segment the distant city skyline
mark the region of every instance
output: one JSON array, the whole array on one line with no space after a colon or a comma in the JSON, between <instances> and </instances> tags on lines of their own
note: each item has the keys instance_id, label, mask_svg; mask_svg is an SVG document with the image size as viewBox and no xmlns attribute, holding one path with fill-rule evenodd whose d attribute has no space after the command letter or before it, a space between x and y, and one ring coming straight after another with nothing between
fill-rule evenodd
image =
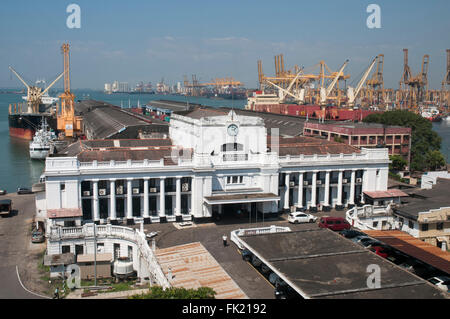
<instances>
[{"instance_id":1,"label":"distant city skyline","mask_svg":"<svg viewBox=\"0 0 450 319\"><path fill-rule=\"evenodd\" d=\"M374 1L349 0L344 2L325 0L319 2L293 1L230 1L226 3L213 1L120 1L62 1L28 2L20 0L2 2L0 26L3 31L0 53L0 87L21 87L22 85L7 68L11 65L30 82L43 77L49 84L62 70L60 47L64 41L71 44L71 80L73 88L87 88L103 90L105 83L128 82L132 88L140 81L152 83L154 87L163 78L167 84L174 85L195 74L200 82L208 82L215 78L232 77L242 82L249 88L257 88L257 60L262 60L264 74L274 75L274 55L283 54L287 69L297 65L310 69L322 59L335 72L347 58L351 61L346 70L351 76L347 84L355 84L372 58L381 53L385 55L384 75L385 87L397 89L403 68L403 48L409 48L409 64L414 75L419 73L423 55L430 54L429 88L439 89L445 73L446 61L446 49L450 49L450 22L447 16L450 11L450 2L446 0L424 1L375 1L381 7L381 29L369 29L366 25L368 14L365 8ZM81 29L68 29L66 8L72 2L81 7Z\"/></svg>"}]
</instances>

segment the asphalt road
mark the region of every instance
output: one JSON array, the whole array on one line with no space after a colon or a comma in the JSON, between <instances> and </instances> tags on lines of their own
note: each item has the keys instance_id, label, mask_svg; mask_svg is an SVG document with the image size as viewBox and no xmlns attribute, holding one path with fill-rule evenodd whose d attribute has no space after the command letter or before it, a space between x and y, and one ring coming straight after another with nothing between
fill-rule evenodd
<instances>
[{"instance_id":1,"label":"asphalt road","mask_svg":"<svg viewBox=\"0 0 450 319\"><path fill-rule=\"evenodd\" d=\"M19 278L17 269L20 271L23 267L27 267L27 257L29 254L30 241L29 228L34 214L35 206L35 199L34 195L25 195L9 194L5 196L1 196L1 199L11 199L13 204L13 213L8 217L0 217L0 299L36 299L40 297L28 291L23 287Z\"/></svg>"}]
</instances>

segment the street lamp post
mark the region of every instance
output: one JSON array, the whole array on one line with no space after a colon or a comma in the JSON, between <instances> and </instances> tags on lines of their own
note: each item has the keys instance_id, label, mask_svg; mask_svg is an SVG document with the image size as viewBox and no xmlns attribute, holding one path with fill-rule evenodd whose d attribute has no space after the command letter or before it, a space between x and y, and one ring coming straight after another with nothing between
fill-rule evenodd
<instances>
[{"instance_id":1,"label":"street lamp post","mask_svg":"<svg viewBox=\"0 0 450 319\"><path fill-rule=\"evenodd\" d=\"M94 286L97 287L97 265L96 261L97 249L96 232L96 225L94 221Z\"/></svg>"}]
</instances>

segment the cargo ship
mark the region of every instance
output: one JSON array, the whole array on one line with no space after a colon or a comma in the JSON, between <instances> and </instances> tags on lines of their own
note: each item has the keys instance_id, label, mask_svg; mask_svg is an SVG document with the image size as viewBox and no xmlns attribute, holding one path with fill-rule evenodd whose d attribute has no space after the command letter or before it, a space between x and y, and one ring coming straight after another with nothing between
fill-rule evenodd
<instances>
[{"instance_id":1,"label":"cargo ship","mask_svg":"<svg viewBox=\"0 0 450 319\"><path fill-rule=\"evenodd\" d=\"M49 127L55 131L57 130L56 109L56 104L59 98L49 96L48 92L51 87L62 77L64 73L60 74L49 86L43 88L43 87L38 86L44 84L45 87L45 81L36 81L35 85L28 85L16 71L11 66L10 69L27 88L27 96L22 97L25 102L18 103L9 105L8 124L9 122L9 133L11 137L28 140L32 140L35 133L42 125L43 118L45 119Z\"/></svg>"},{"instance_id":2,"label":"cargo ship","mask_svg":"<svg viewBox=\"0 0 450 319\"><path fill-rule=\"evenodd\" d=\"M376 113L380 113L380 111L348 108L341 108L332 105L324 106L317 104L304 104L284 103L280 103L280 97L276 94L266 94L261 91L255 91L252 96L249 97L245 109L260 112L288 115L314 119L325 119L339 121L361 121L370 114Z\"/></svg>"}]
</instances>

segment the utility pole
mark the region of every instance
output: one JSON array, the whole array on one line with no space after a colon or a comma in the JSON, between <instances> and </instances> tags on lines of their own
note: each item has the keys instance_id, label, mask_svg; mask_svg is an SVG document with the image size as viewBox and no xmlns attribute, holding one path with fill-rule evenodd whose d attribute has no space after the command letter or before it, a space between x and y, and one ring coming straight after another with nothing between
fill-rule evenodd
<instances>
[{"instance_id":1,"label":"utility pole","mask_svg":"<svg viewBox=\"0 0 450 319\"><path fill-rule=\"evenodd\" d=\"M94 257L94 286L97 287L97 265L96 261L97 249L96 232L96 225L94 221L94 223Z\"/></svg>"}]
</instances>

